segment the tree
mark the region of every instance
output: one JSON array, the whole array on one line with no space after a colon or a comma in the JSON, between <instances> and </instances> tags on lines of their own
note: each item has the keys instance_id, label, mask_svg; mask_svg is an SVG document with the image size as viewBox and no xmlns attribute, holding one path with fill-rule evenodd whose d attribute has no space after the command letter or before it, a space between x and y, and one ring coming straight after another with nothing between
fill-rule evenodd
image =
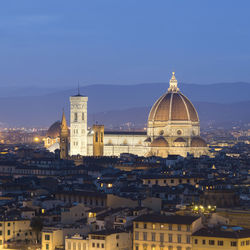
<instances>
[{"instance_id":1,"label":"tree","mask_svg":"<svg viewBox=\"0 0 250 250\"><path fill-rule=\"evenodd\" d=\"M39 217L33 217L31 221L30 227L31 225L32 231L34 231L36 234L36 241L39 242L39 236L43 228L43 222L41 218Z\"/></svg>"}]
</instances>

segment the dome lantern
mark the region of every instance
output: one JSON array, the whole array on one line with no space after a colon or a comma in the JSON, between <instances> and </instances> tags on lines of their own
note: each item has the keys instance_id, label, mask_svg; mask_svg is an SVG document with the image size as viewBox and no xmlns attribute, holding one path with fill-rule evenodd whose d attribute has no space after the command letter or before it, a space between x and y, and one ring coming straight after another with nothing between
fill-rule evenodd
<instances>
[{"instance_id":1,"label":"dome lantern","mask_svg":"<svg viewBox=\"0 0 250 250\"><path fill-rule=\"evenodd\" d=\"M169 85L168 92L178 92L179 90L178 85L177 87L178 83L175 77L175 72L172 72L172 76L169 82Z\"/></svg>"}]
</instances>

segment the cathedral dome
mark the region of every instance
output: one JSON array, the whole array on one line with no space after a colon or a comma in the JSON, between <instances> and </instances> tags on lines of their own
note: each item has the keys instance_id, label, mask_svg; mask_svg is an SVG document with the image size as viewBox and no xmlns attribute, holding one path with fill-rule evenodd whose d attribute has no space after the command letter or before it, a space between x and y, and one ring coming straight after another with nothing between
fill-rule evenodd
<instances>
[{"instance_id":1,"label":"cathedral dome","mask_svg":"<svg viewBox=\"0 0 250 250\"><path fill-rule=\"evenodd\" d=\"M169 145L167 141L162 137L157 137L159 138L154 139L152 143L149 145L152 147L168 147Z\"/></svg>"},{"instance_id":2,"label":"cathedral dome","mask_svg":"<svg viewBox=\"0 0 250 250\"><path fill-rule=\"evenodd\" d=\"M206 140L204 140L200 137L194 137L191 142L191 147L207 147L207 143L204 141Z\"/></svg>"},{"instance_id":3,"label":"cathedral dome","mask_svg":"<svg viewBox=\"0 0 250 250\"><path fill-rule=\"evenodd\" d=\"M150 114L149 112L148 122L156 122L177 121L184 121L199 122L199 120L197 112L193 105L188 98L183 95L179 90L177 86L177 81L175 78L174 72L170 81L170 86L167 93L166 93L159 98L154 104L151 109Z\"/></svg>"},{"instance_id":4,"label":"cathedral dome","mask_svg":"<svg viewBox=\"0 0 250 250\"><path fill-rule=\"evenodd\" d=\"M60 137L61 126L61 122L59 121L57 121L51 125L48 130L46 135L48 136L46 137L55 138Z\"/></svg>"}]
</instances>

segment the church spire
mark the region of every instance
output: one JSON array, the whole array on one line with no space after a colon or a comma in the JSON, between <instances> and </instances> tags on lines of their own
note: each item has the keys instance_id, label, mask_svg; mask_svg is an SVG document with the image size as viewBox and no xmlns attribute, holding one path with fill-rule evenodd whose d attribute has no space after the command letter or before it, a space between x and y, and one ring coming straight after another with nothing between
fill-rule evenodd
<instances>
[{"instance_id":1,"label":"church spire","mask_svg":"<svg viewBox=\"0 0 250 250\"><path fill-rule=\"evenodd\" d=\"M176 79L175 76L175 72L172 72L172 76L169 82L169 86L168 91L171 92L178 92L179 90L178 86L176 85L178 84Z\"/></svg>"},{"instance_id":2,"label":"church spire","mask_svg":"<svg viewBox=\"0 0 250 250\"><path fill-rule=\"evenodd\" d=\"M65 114L63 109L63 111L61 125L60 142L60 158L63 159L67 159L68 157L68 136L69 136L68 132L68 128L66 119Z\"/></svg>"},{"instance_id":3,"label":"church spire","mask_svg":"<svg viewBox=\"0 0 250 250\"><path fill-rule=\"evenodd\" d=\"M64 111L63 109L63 112L61 124L61 131L66 130L68 131L67 123Z\"/></svg>"}]
</instances>

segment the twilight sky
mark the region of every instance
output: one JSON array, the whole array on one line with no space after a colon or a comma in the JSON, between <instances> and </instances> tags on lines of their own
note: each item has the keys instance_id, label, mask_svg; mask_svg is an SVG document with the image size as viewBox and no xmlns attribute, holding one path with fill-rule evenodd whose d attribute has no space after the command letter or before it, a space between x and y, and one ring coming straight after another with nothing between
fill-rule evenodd
<instances>
[{"instance_id":1,"label":"twilight sky","mask_svg":"<svg viewBox=\"0 0 250 250\"><path fill-rule=\"evenodd\" d=\"M169 80L172 71L176 71L176 77L181 82L205 84L209 83L243 81L250 82L250 0L244 0L239 1L223 0L130 0L0 0L0 85L25 86L31 85L48 87L75 86L79 80L81 85L102 83L121 84L129 84L153 82L165 82Z\"/></svg>"}]
</instances>

